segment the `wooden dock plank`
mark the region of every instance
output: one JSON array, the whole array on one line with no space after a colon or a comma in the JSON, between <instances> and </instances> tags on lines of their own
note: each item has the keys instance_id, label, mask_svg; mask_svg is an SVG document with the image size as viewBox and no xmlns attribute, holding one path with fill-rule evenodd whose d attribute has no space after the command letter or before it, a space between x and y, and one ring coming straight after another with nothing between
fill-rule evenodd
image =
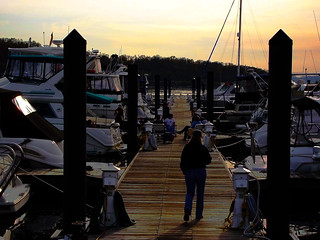
<instances>
[{"instance_id":1,"label":"wooden dock plank","mask_svg":"<svg viewBox=\"0 0 320 240\"><path fill-rule=\"evenodd\" d=\"M178 135L172 143L164 144L159 142L158 150L149 152L143 151L139 152L129 170L125 175L118 188L123 197L126 209L130 217L136 221L135 225L128 227L117 227L109 228L101 239L203 239L231 239L241 239L241 231L236 230L232 230L225 228L224 221L228 215L230 206L235 194L232 181L223 161L217 153L212 153L213 161L207 168L207 178L205 194L204 213L204 218L199 221L195 221L195 211L192 213L191 219L187 224L183 220L184 210L185 188L184 177L180 169L180 156L185 143L182 139L182 135ZM191 117L188 103L183 99L175 99L174 107L172 109L179 130L185 125L190 124ZM193 208L195 210L195 201Z\"/></svg>"}]
</instances>

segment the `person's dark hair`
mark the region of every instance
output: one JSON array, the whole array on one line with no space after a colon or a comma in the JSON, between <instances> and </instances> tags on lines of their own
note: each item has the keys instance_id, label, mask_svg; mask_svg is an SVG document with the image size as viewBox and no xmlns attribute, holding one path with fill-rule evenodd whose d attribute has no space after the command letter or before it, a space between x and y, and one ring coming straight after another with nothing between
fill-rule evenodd
<instances>
[{"instance_id":1,"label":"person's dark hair","mask_svg":"<svg viewBox=\"0 0 320 240\"><path fill-rule=\"evenodd\" d=\"M200 121L200 116L198 115L197 114L194 118L195 121Z\"/></svg>"},{"instance_id":2,"label":"person's dark hair","mask_svg":"<svg viewBox=\"0 0 320 240\"><path fill-rule=\"evenodd\" d=\"M193 143L202 143L201 140L202 135L201 131L197 130L194 130L191 138L188 144Z\"/></svg>"}]
</instances>

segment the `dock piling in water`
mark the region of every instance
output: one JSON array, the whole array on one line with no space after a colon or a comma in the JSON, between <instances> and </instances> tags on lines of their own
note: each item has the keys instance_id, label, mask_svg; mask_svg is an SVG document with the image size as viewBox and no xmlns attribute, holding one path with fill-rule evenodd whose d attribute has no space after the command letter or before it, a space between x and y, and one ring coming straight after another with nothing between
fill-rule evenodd
<instances>
[{"instance_id":1,"label":"dock piling in water","mask_svg":"<svg viewBox=\"0 0 320 240\"><path fill-rule=\"evenodd\" d=\"M214 94L213 90L214 76L214 72L210 71L211 72L207 72L207 120L210 122L214 121L213 120L213 104Z\"/></svg>"},{"instance_id":2,"label":"dock piling in water","mask_svg":"<svg viewBox=\"0 0 320 240\"><path fill-rule=\"evenodd\" d=\"M156 117L158 117L158 113L157 110L159 109L160 105L160 75L156 74L155 77L155 109Z\"/></svg>"},{"instance_id":3,"label":"dock piling in water","mask_svg":"<svg viewBox=\"0 0 320 240\"><path fill-rule=\"evenodd\" d=\"M200 99L201 93L201 78L199 75L196 79L197 94L196 98L197 100L197 108L198 110L201 106L201 97Z\"/></svg>"},{"instance_id":4,"label":"dock piling in water","mask_svg":"<svg viewBox=\"0 0 320 240\"><path fill-rule=\"evenodd\" d=\"M137 112L138 104L137 106L138 96L138 70L137 64L132 64L128 65L128 80L129 84L128 93L128 157L128 164L130 163L133 158L135 153L136 153L137 143Z\"/></svg>"},{"instance_id":5,"label":"dock piling in water","mask_svg":"<svg viewBox=\"0 0 320 240\"><path fill-rule=\"evenodd\" d=\"M67 234L79 235L84 226L86 211L85 212L86 194L86 41L75 29L63 40L64 46L64 232Z\"/></svg>"},{"instance_id":6,"label":"dock piling in water","mask_svg":"<svg viewBox=\"0 0 320 240\"><path fill-rule=\"evenodd\" d=\"M167 92L168 88L167 89L168 84L167 86L168 81L167 83L167 78L164 78L163 84L164 90L164 101L168 102L166 101L168 101L168 96Z\"/></svg>"},{"instance_id":7,"label":"dock piling in water","mask_svg":"<svg viewBox=\"0 0 320 240\"><path fill-rule=\"evenodd\" d=\"M292 53L292 40L287 36L283 30L279 30L269 41L269 74L268 119L268 162L267 173L268 195L268 203L267 230L268 237L272 239L288 239L289 233L288 206L289 206L288 191L290 172L290 118L291 96Z\"/></svg>"}]
</instances>

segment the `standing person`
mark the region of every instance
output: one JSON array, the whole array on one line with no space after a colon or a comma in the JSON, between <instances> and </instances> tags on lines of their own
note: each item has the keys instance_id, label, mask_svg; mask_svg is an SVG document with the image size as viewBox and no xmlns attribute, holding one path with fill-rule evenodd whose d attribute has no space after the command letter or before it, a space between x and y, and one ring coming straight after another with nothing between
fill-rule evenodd
<instances>
[{"instance_id":1,"label":"standing person","mask_svg":"<svg viewBox=\"0 0 320 240\"><path fill-rule=\"evenodd\" d=\"M115 122L120 124L120 126L123 122L124 118L124 112L123 108L121 104L119 104L117 109L116 109L114 113L115 117Z\"/></svg>"},{"instance_id":2,"label":"standing person","mask_svg":"<svg viewBox=\"0 0 320 240\"><path fill-rule=\"evenodd\" d=\"M163 117L161 118L165 119L169 117L170 111L169 106L168 108L168 103L165 101L164 100L162 105L163 113Z\"/></svg>"},{"instance_id":3,"label":"standing person","mask_svg":"<svg viewBox=\"0 0 320 240\"><path fill-rule=\"evenodd\" d=\"M201 131L195 130L189 142L185 146L182 152L181 157L180 167L185 177L186 188L187 190L185 199L184 216L184 221L188 221L192 210L193 198L195 194L195 189L197 189L196 214L196 219L200 220L203 216L204 200L204 194L206 179L206 167L211 161L211 157L207 148L202 144L201 139Z\"/></svg>"}]
</instances>

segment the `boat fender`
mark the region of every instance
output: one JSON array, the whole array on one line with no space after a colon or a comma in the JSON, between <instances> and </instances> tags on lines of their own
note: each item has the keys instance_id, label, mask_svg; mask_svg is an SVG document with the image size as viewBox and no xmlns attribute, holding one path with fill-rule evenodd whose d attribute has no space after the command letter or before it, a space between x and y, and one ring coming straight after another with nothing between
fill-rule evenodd
<instances>
[{"instance_id":1,"label":"boat fender","mask_svg":"<svg viewBox=\"0 0 320 240\"><path fill-rule=\"evenodd\" d=\"M133 225L136 223L135 220L131 219L127 213L121 193L119 191L115 191L114 196L114 208L116 216L118 226L123 226L125 227Z\"/></svg>"},{"instance_id":2,"label":"boat fender","mask_svg":"<svg viewBox=\"0 0 320 240\"><path fill-rule=\"evenodd\" d=\"M229 228L231 227L232 221L232 216L231 216L234 210L235 203L235 199L237 198L234 198L229 209L229 213L227 217L226 219L225 217L225 222L224 222L226 227Z\"/></svg>"},{"instance_id":3,"label":"boat fender","mask_svg":"<svg viewBox=\"0 0 320 240\"><path fill-rule=\"evenodd\" d=\"M251 218L254 218L255 214L256 216L257 208L256 203L254 198L253 198L252 194L248 193L247 196L247 203L249 211L249 214Z\"/></svg>"},{"instance_id":4,"label":"boat fender","mask_svg":"<svg viewBox=\"0 0 320 240\"><path fill-rule=\"evenodd\" d=\"M157 148L157 142L153 134L151 134L148 136L148 140L150 147L151 145L152 150L156 150Z\"/></svg>"},{"instance_id":5,"label":"boat fender","mask_svg":"<svg viewBox=\"0 0 320 240\"><path fill-rule=\"evenodd\" d=\"M241 227L245 222L245 221L247 214L247 203L246 198L244 198L242 204L242 221L240 225Z\"/></svg>"}]
</instances>

